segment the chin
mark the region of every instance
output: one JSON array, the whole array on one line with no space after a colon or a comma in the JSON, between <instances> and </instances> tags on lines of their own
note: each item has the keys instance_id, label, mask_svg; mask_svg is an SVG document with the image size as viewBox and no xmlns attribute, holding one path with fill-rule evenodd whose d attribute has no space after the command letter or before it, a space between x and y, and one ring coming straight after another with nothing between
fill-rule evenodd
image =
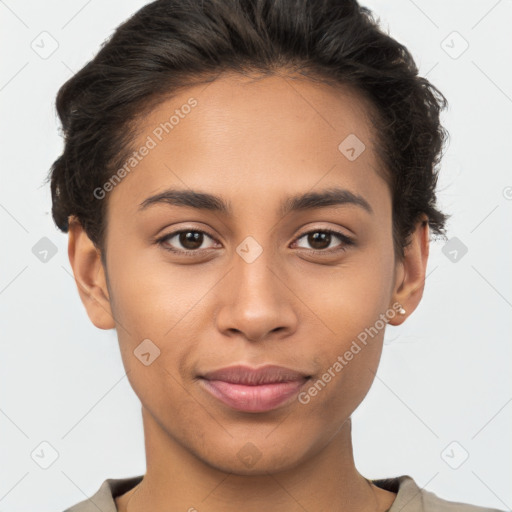
<instances>
[{"instance_id":1,"label":"chin","mask_svg":"<svg viewBox=\"0 0 512 512\"><path fill-rule=\"evenodd\" d=\"M290 445L283 443L279 447L273 446L262 447L261 449L248 440L247 442L237 442L235 447L222 447L218 445L219 449L218 452L210 453L206 454L196 453L196 456L205 464L217 470L234 475L245 476L264 476L270 473L277 473L292 469L297 466L305 455L297 453L297 446L294 447L294 451L290 453Z\"/></svg>"}]
</instances>

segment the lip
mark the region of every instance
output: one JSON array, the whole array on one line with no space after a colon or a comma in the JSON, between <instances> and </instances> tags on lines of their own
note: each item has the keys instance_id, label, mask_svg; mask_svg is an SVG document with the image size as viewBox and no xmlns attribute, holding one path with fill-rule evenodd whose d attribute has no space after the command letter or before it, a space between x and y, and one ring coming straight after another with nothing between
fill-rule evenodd
<instances>
[{"instance_id":1,"label":"lip","mask_svg":"<svg viewBox=\"0 0 512 512\"><path fill-rule=\"evenodd\" d=\"M248 366L237 365L209 372L200 376L200 382L204 389L220 401L234 409L247 412L264 412L272 410L284 404L297 394L302 386L309 380L310 376L292 369L274 365L267 365L257 368L252 368Z\"/></svg>"}]
</instances>

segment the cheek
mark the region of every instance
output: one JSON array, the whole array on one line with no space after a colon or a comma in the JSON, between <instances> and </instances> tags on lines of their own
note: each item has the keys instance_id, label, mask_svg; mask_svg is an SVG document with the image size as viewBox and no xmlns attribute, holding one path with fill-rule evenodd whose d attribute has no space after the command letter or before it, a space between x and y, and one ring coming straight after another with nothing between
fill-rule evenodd
<instances>
[{"instance_id":1,"label":"cheek","mask_svg":"<svg viewBox=\"0 0 512 512\"><path fill-rule=\"evenodd\" d=\"M116 321L119 346L124 366L133 389L143 404L150 404L161 397L164 411L171 402L179 408L182 392L182 377L181 372L195 352L195 345L204 312L201 297L206 293L200 286L191 285L182 271L163 266L146 265L142 258L137 259L126 257L113 266L111 273L113 304L113 313ZM153 390L160 390L157 394Z\"/></svg>"},{"instance_id":2,"label":"cheek","mask_svg":"<svg viewBox=\"0 0 512 512\"><path fill-rule=\"evenodd\" d=\"M336 349L340 350L346 342L358 336L364 329L373 325L388 308L393 286L393 255L390 247L375 245L350 254L338 267L311 267L310 271L303 272L300 279L294 279L293 285L299 296L304 298L304 302L315 314L315 320L322 324L322 330L327 336L336 340Z\"/></svg>"},{"instance_id":3,"label":"cheek","mask_svg":"<svg viewBox=\"0 0 512 512\"><path fill-rule=\"evenodd\" d=\"M349 417L362 401L368 392L373 382L378 366L382 349L382 331L362 342L363 338L339 337L337 341L324 346L322 370L312 378L310 384L298 397L307 419L311 424L312 431L319 429L335 432L345 419Z\"/></svg>"},{"instance_id":4,"label":"cheek","mask_svg":"<svg viewBox=\"0 0 512 512\"><path fill-rule=\"evenodd\" d=\"M303 282L304 290L308 290L308 305L321 317L322 331L316 330L316 357L322 369L313 384L317 383L304 399L321 417L325 414L332 414L338 418L347 416L358 406L370 388L380 360L387 321L394 317L396 311L388 306L391 296L393 273L393 254L382 247L363 254L358 258L348 259L343 267L337 268L324 276L311 275ZM314 282L323 286L311 286Z\"/></svg>"},{"instance_id":5,"label":"cheek","mask_svg":"<svg viewBox=\"0 0 512 512\"><path fill-rule=\"evenodd\" d=\"M127 255L114 263L111 270L112 291L114 298L114 317L134 336L152 338L162 340L172 335L174 330L181 330L194 319L196 323L201 310L201 299L215 284L215 277L203 271L199 272L193 265L181 266L166 264L165 261L146 258L143 250L134 257ZM145 253L154 253L152 249Z\"/></svg>"}]
</instances>

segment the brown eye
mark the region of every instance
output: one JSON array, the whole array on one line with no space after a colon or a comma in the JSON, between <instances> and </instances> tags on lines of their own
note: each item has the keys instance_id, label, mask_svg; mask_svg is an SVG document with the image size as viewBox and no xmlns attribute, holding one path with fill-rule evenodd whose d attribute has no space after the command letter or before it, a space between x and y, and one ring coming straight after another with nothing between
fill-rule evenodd
<instances>
[{"instance_id":1,"label":"brown eye","mask_svg":"<svg viewBox=\"0 0 512 512\"><path fill-rule=\"evenodd\" d=\"M331 233L323 232L315 232L313 233L309 233L307 236L308 243L315 249L320 250L328 248L330 246L331 238Z\"/></svg>"},{"instance_id":2,"label":"brown eye","mask_svg":"<svg viewBox=\"0 0 512 512\"><path fill-rule=\"evenodd\" d=\"M202 246L207 238L213 240L213 238L204 231L188 229L189 230L182 230L171 233L159 239L158 242L167 250L172 252L190 255L194 253L200 253L199 249L208 249L214 246L213 244L208 247L202 247Z\"/></svg>"},{"instance_id":3,"label":"brown eye","mask_svg":"<svg viewBox=\"0 0 512 512\"><path fill-rule=\"evenodd\" d=\"M346 246L352 245L355 243L350 238L343 234L333 230L325 229L318 229L304 234L297 240L306 239L307 244L311 247L312 252L323 252L328 254L333 252L346 250ZM330 244L336 239L342 242L333 248ZM299 245L299 247L305 248L304 247Z\"/></svg>"},{"instance_id":4,"label":"brown eye","mask_svg":"<svg viewBox=\"0 0 512 512\"><path fill-rule=\"evenodd\" d=\"M203 234L199 232L186 231L188 232L182 232L178 235L178 239L180 243L185 249L189 250L193 250L198 248L202 245L203 239Z\"/></svg>"}]
</instances>

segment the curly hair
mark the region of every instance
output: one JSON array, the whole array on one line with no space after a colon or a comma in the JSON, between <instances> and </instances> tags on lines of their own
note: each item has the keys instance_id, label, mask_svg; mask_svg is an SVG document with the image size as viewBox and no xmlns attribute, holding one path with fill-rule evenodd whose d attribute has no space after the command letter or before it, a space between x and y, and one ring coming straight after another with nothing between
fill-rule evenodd
<instances>
[{"instance_id":1,"label":"curly hair","mask_svg":"<svg viewBox=\"0 0 512 512\"><path fill-rule=\"evenodd\" d=\"M376 133L376 148L392 197L393 242L396 255L401 259L419 218L426 213L431 232L445 238L445 223L449 216L441 212L436 205L437 169L448 133L440 124L440 113L448 104L443 94L425 78L418 76L418 69L408 49L381 30L371 11L352 0L174 0L156 0L142 8L120 26L103 44L98 54L61 87L56 97L56 106L64 134L64 150L53 164L47 179L51 182L53 220L61 231L68 232L70 215L78 219L91 240L104 256L107 201L98 200L93 191L103 185L129 154L137 129L137 119L166 99L189 86L214 80L222 72L273 74L279 71L295 72L307 78L355 90L370 108L368 113Z\"/></svg>"}]
</instances>

